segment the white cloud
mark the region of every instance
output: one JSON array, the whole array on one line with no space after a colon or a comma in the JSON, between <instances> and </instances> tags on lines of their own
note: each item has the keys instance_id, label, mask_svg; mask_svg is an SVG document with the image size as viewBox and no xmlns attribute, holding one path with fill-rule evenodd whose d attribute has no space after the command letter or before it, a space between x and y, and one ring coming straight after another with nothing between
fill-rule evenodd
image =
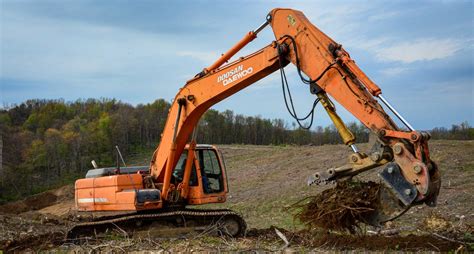
<instances>
[{"instance_id":1,"label":"white cloud","mask_svg":"<svg viewBox=\"0 0 474 254\"><path fill-rule=\"evenodd\" d=\"M409 41L399 42L399 39L396 39L385 37L371 39L359 38L351 40L348 44L352 47L362 49L375 55L377 61L411 63L419 61L428 61L446 58L452 56L464 47L469 42L451 38L440 39L432 38L420 38Z\"/></svg>"},{"instance_id":2,"label":"white cloud","mask_svg":"<svg viewBox=\"0 0 474 254\"><path fill-rule=\"evenodd\" d=\"M429 38L425 39L420 39L410 42L404 42L397 45L379 48L376 52L376 56L380 59L388 61L396 61L406 63L410 63L418 61L427 61L446 58L453 55L462 48L462 44L459 40L451 39L440 39Z\"/></svg>"},{"instance_id":3,"label":"white cloud","mask_svg":"<svg viewBox=\"0 0 474 254\"><path fill-rule=\"evenodd\" d=\"M209 65L211 64L219 58L221 56L216 52L215 52L195 51L178 51L176 54L181 57L190 57L198 60L203 62L205 64Z\"/></svg>"},{"instance_id":4,"label":"white cloud","mask_svg":"<svg viewBox=\"0 0 474 254\"><path fill-rule=\"evenodd\" d=\"M391 68L387 68L380 71L383 75L388 76L395 76L400 74L408 70L408 68L402 67L393 67Z\"/></svg>"},{"instance_id":5,"label":"white cloud","mask_svg":"<svg viewBox=\"0 0 474 254\"><path fill-rule=\"evenodd\" d=\"M380 21L397 17L401 14L401 11L390 11L388 12L380 12L382 13L377 12L374 14L367 17L367 20L371 22L376 22Z\"/></svg>"}]
</instances>

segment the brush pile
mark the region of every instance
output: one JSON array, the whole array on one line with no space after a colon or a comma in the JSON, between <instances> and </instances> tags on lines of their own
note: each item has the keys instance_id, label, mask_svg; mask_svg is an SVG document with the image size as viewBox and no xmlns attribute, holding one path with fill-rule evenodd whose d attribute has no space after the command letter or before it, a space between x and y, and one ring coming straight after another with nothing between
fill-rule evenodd
<instances>
[{"instance_id":1,"label":"brush pile","mask_svg":"<svg viewBox=\"0 0 474 254\"><path fill-rule=\"evenodd\" d=\"M358 228L360 223L366 223L377 207L379 203L379 197L378 193L380 189L380 184L373 182L359 182L346 181L342 182L338 182L334 188L328 189L315 196L308 197L300 201L292 207L299 211L295 214L295 218L301 221L310 229L317 228L339 231L348 231L354 234Z\"/></svg>"}]
</instances>

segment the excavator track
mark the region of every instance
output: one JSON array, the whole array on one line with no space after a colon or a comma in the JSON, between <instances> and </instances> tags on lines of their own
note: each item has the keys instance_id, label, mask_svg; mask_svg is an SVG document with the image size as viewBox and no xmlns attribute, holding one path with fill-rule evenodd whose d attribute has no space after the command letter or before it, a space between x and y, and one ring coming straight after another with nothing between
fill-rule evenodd
<instances>
[{"instance_id":1,"label":"excavator track","mask_svg":"<svg viewBox=\"0 0 474 254\"><path fill-rule=\"evenodd\" d=\"M178 210L171 210L152 213L137 213L129 215L122 215L99 218L99 219L87 222L83 222L73 225L68 231L67 236L67 240L73 241L95 237L104 233L115 231L128 237L135 236L157 236L162 238L173 237L179 237L192 232L197 232L224 235L235 237L243 236L245 234L247 225L243 218L237 213L231 210L226 209L212 210L188 209L180 209Z\"/></svg>"}]
</instances>

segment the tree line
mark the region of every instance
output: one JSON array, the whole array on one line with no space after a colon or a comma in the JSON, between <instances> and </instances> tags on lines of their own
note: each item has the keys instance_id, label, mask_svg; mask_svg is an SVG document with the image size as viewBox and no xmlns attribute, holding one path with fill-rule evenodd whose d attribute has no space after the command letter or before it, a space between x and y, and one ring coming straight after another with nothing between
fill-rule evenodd
<instances>
[{"instance_id":1,"label":"tree line","mask_svg":"<svg viewBox=\"0 0 474 254\"><path fill-rule=\"evenodd\" d=\"M93 159L103 166L114 166L115 156L114 146L118 145L124 156L145 151L150 151L158 145L165 123L170 103L162 99L149 103L135 106L112 99L89 99L70 102L60 100L29 100L18 105L0 110L0 203L35 193L64 184L73 182L77 178L84 176ZM318 126L311 130L306 130L290 125L282 119L268 119L257 116L245 116L229 110L221 112L211 109L204 114L198 126L197 139L198 143L227 144L280 145L285 144L305 145L310 144L317 145L342 143L334 126L322 127ZM434 138L453 139L474 139L473 129L466 122L448 129L444 128L435 128L432 133ZM348 126L360 142L367 142L369 134L365 126L351 122Z\"/></svg>"},{"instance_id":2,"label":"tree line","mask_svg":"<svg viewBox=\"0 0 474 254\"><path fill-rule=\"evenodd\" d=\"M471 127L467 121L465 121L458 125L457 124L453 124L450 129L443 127L437 127L431 130L430 132L432 139L438 139L459 140L470 140L474 139L474 128Z\"/></svg>"}]
</instances>

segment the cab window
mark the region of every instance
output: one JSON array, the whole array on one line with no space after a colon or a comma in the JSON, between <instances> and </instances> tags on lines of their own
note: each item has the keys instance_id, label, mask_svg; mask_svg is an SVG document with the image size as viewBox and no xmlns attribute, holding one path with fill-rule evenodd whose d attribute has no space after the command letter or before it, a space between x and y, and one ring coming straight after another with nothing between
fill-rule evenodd
<instances>
[{"instance_id":1,"label":"cab window","mask_svg":"<svg viewBox=\"0 0 474 254\"><path fill-rule=\"evenodd\" d=\"M217 193L222 192L224 188L222 172L216 152L213 150L208 149L204 150L198 150L199 160L201 170L203 189L206 194Z\"/></svg>"},{"instance_id":2,"label":"cab window","mask_svg":"<svg viewBox=\"0 0 474 254\"><path fill-rule=\"evenodd\" d=\"M184 150L179 159L174 170L173 169L172 180L171 182L177 185L183 181L185 166L187 161L188 151ZM189 183L190 186L197 186L197 181L196 168L194 164L193 162L193 164Z\"/></svg>"}]
</instances>

